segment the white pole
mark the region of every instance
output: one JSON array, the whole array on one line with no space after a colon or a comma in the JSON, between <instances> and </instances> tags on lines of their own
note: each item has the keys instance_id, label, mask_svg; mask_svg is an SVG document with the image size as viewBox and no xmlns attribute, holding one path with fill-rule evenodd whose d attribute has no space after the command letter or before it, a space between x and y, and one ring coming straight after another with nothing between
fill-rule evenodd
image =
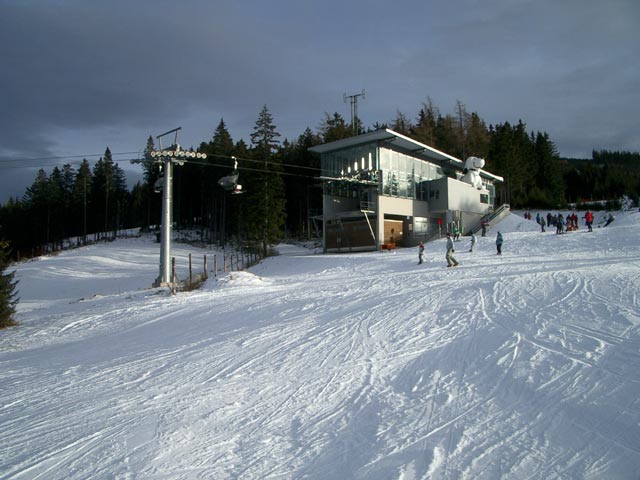
<instances>
[{"instance_id":1,"label":"white pole","mask_svg":"<svg viewBox=\"0 0 640 480\"><path fill-rule=\"evenodd\" d=\"M163 194L162 217L161 244L161 252L160 275L158 281L159 286L172 283L171 274L171 232L172 210L172 171L173 167L171 157L167 156L164 160L164 179Z\"/></svg>"},{"instance_id":2,"label":"white pole","mask_svg":"<svg viewBox=\"0 0 640 480\"><path fill-rule=\"evenodd\" d=\"M160 270L159 275L154 286L158 286L173 285L171 262L171 240L172 218L172 187L173 157L180 151L180 147L177 142L178 138L178 131L182 129L179 127L157 136L160 150L152 153L151 155L160 157L164 162L164 180L163 193L162 216L161 242L160 259ZM161 145L161 138L169 134L175 132L175 139L170 151L163 151Z\"/></svg>"}]
</instances>

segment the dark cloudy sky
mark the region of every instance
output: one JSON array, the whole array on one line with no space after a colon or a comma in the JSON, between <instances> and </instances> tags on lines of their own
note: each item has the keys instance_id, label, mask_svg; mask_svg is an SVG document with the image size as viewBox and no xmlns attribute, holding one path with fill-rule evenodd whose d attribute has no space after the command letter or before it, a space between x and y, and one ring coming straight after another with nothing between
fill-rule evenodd
<instances>
[{"instance_id":1,"label":"dark cloudy sky","mask_svg":"<svg viewBox=\"0 0 640 480\"><path fill-rule=\"evenodd\" d=\"M547 131L562 156L588 158L593 149L640 151L639 115L640 93L640 0L405 0L387 1L223 0L0 0L0 201L23 193L41 165L49 172L55 163L78 163L85 157L93 164L109 147L122 168L134 168L127 162L145 147L147 138L181 126L179 141L186 148L208 140L223 117L234 140L248 139L263 104L268 107L283 138L296 139L307 126L316 131L326 113L338 112L349 121L350 111L342 95L366 92L358 107L364 126L392 121L399 110L413 120L428 96L443 114L453 113L457 99L490 124L523 120L530 131Z\"/></svg>"}]
</instances>

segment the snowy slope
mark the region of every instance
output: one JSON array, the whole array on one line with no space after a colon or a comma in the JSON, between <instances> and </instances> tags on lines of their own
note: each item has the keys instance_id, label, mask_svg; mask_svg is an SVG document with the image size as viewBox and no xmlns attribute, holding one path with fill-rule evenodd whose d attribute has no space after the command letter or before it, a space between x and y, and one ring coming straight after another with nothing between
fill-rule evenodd
<instances>
[{"instance_id":1,"label":"snowy slope","mask_svg":"<svg viewBox=\"0 0 640 480\"><path fill-rule=\"evenodd\" d=\"M444 239L428 244L425 264L417 266L417 249L400 249L395 253L317 255L294 248L249 270L210 280L201 290L169 297L165 290L147 288L157 275L158 245L140 238L85 248L17 266L20 283L19 327L0 332L0 479L371 479L640 478L640 212L620 213L610 227L559 235L539 232L536 224L513 214L481 239L475 254L468 253L468 238L457 243L458 268L446 268ZM505 237L502 256L495 255L495 233L499 229ZM183 260L187 250L173 246Z\"/></svg>"}]
</instances>

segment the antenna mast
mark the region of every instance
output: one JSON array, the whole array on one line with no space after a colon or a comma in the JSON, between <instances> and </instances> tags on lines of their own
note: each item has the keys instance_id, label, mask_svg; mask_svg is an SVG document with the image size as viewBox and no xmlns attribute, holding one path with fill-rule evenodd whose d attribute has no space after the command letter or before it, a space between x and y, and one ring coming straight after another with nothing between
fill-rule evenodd
<instances>
[{"instance_id":1,"label":"antenna mast","mask_svg":"<svg viewBox=\"0 0 640 480\"><path fill-rule=\"evenodd\" d=\"M358 97L362 97L363 101L365 98L365 90L363 89L361 93L350 95L343 94L343 99L346 104L348 99L350 100L351 110L351 122L354 134L356 137L359 133L358 118L357 102L358 104Z\"/></svg>"}]
</instances>

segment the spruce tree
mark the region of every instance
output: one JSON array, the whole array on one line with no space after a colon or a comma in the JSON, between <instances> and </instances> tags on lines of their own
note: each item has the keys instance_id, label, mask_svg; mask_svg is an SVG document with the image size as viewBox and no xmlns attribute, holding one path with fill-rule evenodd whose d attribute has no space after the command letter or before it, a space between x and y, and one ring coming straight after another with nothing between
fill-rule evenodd
<instances>
[{"instance_id":1,"label":"spruce tree","mask_svg":"<svg viewBox=\"0 0 640 480\"><path fill-rule=\"evenodd\" d=\"M459 158L464 160L469 155L467 149L467 120L468 114L465 106L460 100L456 100L455 113L455 123L453 129L453 136L457 149L455 155Z\"/></svg>"},{"instance_id":2,"label":"spruce tree","mask_svg":"<svg viewBox=\"0 0 640 480\"><path fill-rule=\"evenodd\" d=\"M142 163L144 183L142 187L142 191L137 194L142 196L142 205L139 206L144 209L145 214L141 217L143 220L141 224L142 229L146 230L152 225L156 225L160 224L161 208L161 197L156 191L155 185L161 175L159 164L150 154L155 150L153 137L149 136L147 140L147 144L143 153Z\"/></svg>"},{"instance_id":3,"label":"spruce tree","mask_svg":"<svg viewBox=\"0 0 640 480\"><path fill-rule=\"evenodd\" d=\"M434 105L430 97L428 97L426 102L423 105L419 113L417 122L412 131L412 137L416 140L432 147L435 147L436 135L436 129L437 119L440 115L438 109Z\"/></svg>"},{"instance_id":4,"label":"spruce tree","mask_svg":"<svg viewBox=\"0 0 640 480\"><path fill-rule=\"evenodd\" d=\"M294 143L286 144L282 150L285 167L285 175L287 222L286 226L287 232L303 237L309 238L311 228L310 219L314 212L320 212L322 208L322 190L318 184L317 179L320 175L320 155L309 151L310 148L319 144L321 140L307 127Z\"/></svg>"},{"instance_id":5,"label":"spruce tree","mask_svg":"<svg viewBox=\"0 0 640 480\"><path fill-rule=\"evenodd\" d=\"M440 116L437 118L435 132L434 131L435 145L429 145L435 148L454 156L459 157L462 155L462 147L459 141L459 130L457 120L449 114L444 117Z\"/></svg>"},{"instance_id":6,"label":"spruce tree","mask_svg":"<svg viewBox=\"0 0 640 480\"><path fill-rule=\"evenodd\" d=\"M72 210L72 214L76 227L76 232L83 237L83 243L86 243L87 239L86 236L88 232L88 217L91 207L90 203L92 187L91 169L87 160L84 158L76 174L71 196Z\"/></svg>"},{"instance_id":7,"label":"spruce tree","mask_svg":"<svg viewBox=\"0 0 640 480\"><path fill-rule=\"evenodd\" d=\"M52 204L48 201L50 182L45 170L41 168L37 173L33 184L27 189L23 199L26 206L28 223L25 227L30 233L31 243L27 246L31 247L40 246L50 242L50 221Z\"/></svg>"},{"instance_id":8,"label":"spruce tree","mask_svg":"<svg viewBox=\"0 0 640 480\"><path fill-rule=\"evenodd\" d=\"M9 266L7 246L9 245L5 242L0 242L0 328L5 328L16 324L14 318L15 310L15 306L17 302L16 293L16 289L17 283L14 279L15 271L7 273L7 267Z\"/></svg>"},{"instance_id":9,"label":"spruce tree","mask_svg":"<svg viewBox=\"0 0 640 480\"><path fill-rule=\"evenodd\" d=\"M284 233L283 228L286 221L284 183L281 175L282 169L281 157L276 154L279 144L277 128L273 122L273 118L265 105L261 111L254 127L254 131L251 135L252 146L252 154L257 172L251 176L250 190L247 194L244 211L245 222L248 238L254 242L263 255L267 255L269 247L282 238Z\"/></svg>"},{"instance_id":10,"label":"spruce tree","mask_svg":"<svg viewBox=\"0 0 640 480\"><path fill-rule=\"evenodd\" d=\"M107 146L104 157L100 158L94 167L92 179L92 202L95 207L97 220L96 228L98 231L102 230L104 236L109 236L110 231L112 237L121 225L121 215L127 205L127 195L126 178L124 172L118 165L114 163L110 150Z\"/></svg>"},{"instance_id":11,"label":"spruce tree","mask_svg":"<svg viewBox=\"0 0 640 480\"><path fill-rule=\"evenodd\" d=\"M229 194L216 183L221 179L229 174L234 165L231 158L235 153L233 140L223 119L221 119L213 133L212 139L207 143L202 143L199 150L207 155L206 163L201 167L200 177L202 196L203 226L208 233L208 240L213 243L217 241L223 246L229 236L236 233L237 219L237 208L234 208L236 203L227 198Z\"/></svg>"},{"instance_id":12,"label":"spruce tree","mask_svg":"<svg viewBox=\"0 0 640 480\"><path fill-rule=\"evenodd\" d=\"M466 156L474 156L482 158L486 158L488 154L490 139L489 133L485 123L478 115L477 113L472 113L466 116L466 125L465 129L466 133ZM491 166L487 167L491 170Z\"/></svg>"},{"instance_id":13,"label":"spruce tree","mask_svg":"<svg viewBox=\"0 0 640 480\"><path fill-rule=\"evenodd\" d=\"M149 136L147 140L147 144L143 153L142 163L143 173L144 182L149 186L153 187L156 181L159 176L159 171L158 164L155 159L151 155L155 148L154 143L152 136Z\"/></svg>"},{"instance_id":14,"label":"spruce tree","mask_svg":"<svg viewBox=\"0 0 640 480\"><path fill-rule=\"evenodd\" d=\"M497 192L501 203L507 203L514 207L527 207L528 195L535 186L535 177L536 166L534 146L527 133L525 124L520 120L516 126L512 126L507 122L491 130L491 143L489 152L492 168L491 172L504 177L504 183L497 184Z\"/></svg>"},{"instance_id":15,"label":"spruce tree","mask_svg":"<svg viewBox=\"0 0 640 480\"><path fill-rule=\"evenodd\" d=\"M51 241L56 242L60 242L65 238L67 230L66 227L68 219L68 193L66 190L65 179L63 175L63 171L55 165L49 178L49 190L47 199L48 205L55 205L55 209L52 209L50 222L51 226Z\"/></svg>"},{"instance_id":16,"label":"spruce tree","mask_svg":"<svg viewBox=\"0 0 640 480\"><path fill-rule=\"evenodd\" d=\"M398 110L396 113L396 117L392 123L391 129L403 135L410 135L414 128L410 120L405 114Z\"/></svg>"},{"instance_id":17,"label":"spruce tree","mask_svg":"<svg viewBox=\"0 0 640 480\"><path fill-rule=\"evenodd\" d=\"M320 132L322 137L323 143L327 143L351 137L353 134L353 130L345 121L339 113L335 112L331 117L328 113L325 113L325 118L320 126Z\"/></svg>"},{"instance_id":18,"label":"spruce tree","mask_svg":"<svg viewBox=\"0 0 640 480\"><path fill-rule=\"evenodd\" d=\"M555 145L551 142L547 133L538 132L535 139L535 148L537 167L535 171L536 187L541 191L545 193L545 197L549 200L546 205L539 205L551 208L564 203L564 191L563 178Z\"/></svg>"}]
</instances>

